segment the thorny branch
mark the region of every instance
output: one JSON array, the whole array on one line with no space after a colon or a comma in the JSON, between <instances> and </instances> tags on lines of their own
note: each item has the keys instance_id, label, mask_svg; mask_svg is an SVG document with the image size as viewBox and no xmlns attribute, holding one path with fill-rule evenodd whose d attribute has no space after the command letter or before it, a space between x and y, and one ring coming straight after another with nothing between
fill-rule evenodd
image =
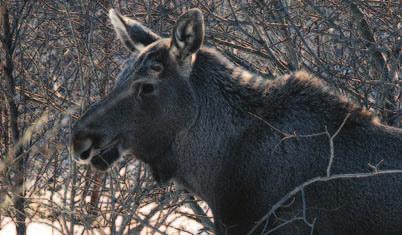
<instances>
[{"instance_id":1,"label":"thorny branch","mask_svg":"<svg viewBox=\"0 0 402 235\"><path fill-rule=\"evenodd\" d=\"M374 166L368 163L373 170L372 172L365 173L335 174L331 174L331 170L335 156L334 140L344 127L351 114L348 113L341 124L332 136L327 129L324 133L328 137L329 141L330 151L329 162L327 166L326 175L324 176L318 176L308 180L297 186L278 201L271 208L260 220L256 222L255 226L249 231L249 235L253 234L257 228L264 224L263 234L268 234L286 225L298 220L303 220L305 224L311 228L311 234L313 234L314 226L317 217L310 223L307 219L307 213L305 193L304 191L306 187L319 182L326 182L339 179L350 179L365 178L379 175L396 174L402 174L402 170L397 169L389 170L379 170L378 168L382 161ZM271 217L275 212L278 209L284 206L288 201L299 193L301 194L303 205L303 217L296 217L286 221L278 225L265 233ZM269 127L285 136L284 139L286 139L300 136L295 135L291 135L280 130L262 118L254 114L251 114L255 117L267 124ZM318 134L307 135L307 137L322 135L323 133L316 133Z\"/></svg>"}]
</instances>

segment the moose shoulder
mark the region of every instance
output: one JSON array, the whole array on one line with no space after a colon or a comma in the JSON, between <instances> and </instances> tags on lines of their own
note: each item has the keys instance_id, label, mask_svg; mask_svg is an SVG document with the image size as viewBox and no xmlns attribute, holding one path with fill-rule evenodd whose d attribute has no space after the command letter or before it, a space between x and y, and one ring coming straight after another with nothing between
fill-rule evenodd
<instances>
[{"instance_id":1,"label":"moose shoulder","mask_svg":"<svg viewBox=\"0 0 402 235\"><path fill-rule=\"evenodd\" d=\"M217 234L245 234L253 228L258 220L268 212L274 204L295 187L316 176L326 176L331 153L329 136L337 135L332 140L333 160L330 174L365 173L373 171L369 166L379 164L379 170L402 169L402 130L380 124L373 115L332 92L325 84L303 72L294 73L272 81L265 80L234 65L215 50L203 47L204 25L202 13L197 9L193 9L180 16L175 25L171 38L162 38L135 20L127 18L110 9L109 17L122 43L133 53L121 73L115 89L105 98L90 108L74 126L72 132L72 144L76 159L105 171L120 155L131 154L149 165L156 180L162 182L174 180L206 201L213 211ZM402 175L390 174L363 178L346 178L311 184L284 206L275 211L275 215L270 218L265 231L273 230L273 234L310 234L311 228L300 218L304 216L307 221L315 221L314 234L402 234ZM263 224L254 233L262 232Z\"/></svg>"}]
</instances>

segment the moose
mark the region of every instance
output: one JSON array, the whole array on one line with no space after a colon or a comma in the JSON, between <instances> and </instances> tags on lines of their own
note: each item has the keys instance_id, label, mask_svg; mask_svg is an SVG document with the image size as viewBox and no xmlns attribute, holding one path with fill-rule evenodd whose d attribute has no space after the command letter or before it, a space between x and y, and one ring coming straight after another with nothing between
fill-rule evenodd
<instances>
[{"instance_id":1,"label":"moose","mask_svg":"<svg viewBox=\"0 0 402 235\"><path fill-rule=\"evenodd\" d=\"M146 163L149 167L155 180L160 183L174 182L205 201L213 213L216 234L258 234L269 231L274 234L402 234L402 174L374 174L370 177L339 178L310 184L280 207L275 212L266 223L257 223L283 196L302 183L315 177L327 175L329 160L332 159L330 175L374 172L369 166L377 165L376 170L402 169L402 130L382 124L376 116L338 93L327 84L305 72L295 72L270 81L233 64L216 50L203 46L205 29L203 15L199 9L190 9L178 18L170 38L163 38L138 22L111 9L108 14L119 39L130 52L114 89L103 99L90 107L72 128L71 144L74 156L78 161L103 171L111 167L121 156L130 155ZM306 221L314 222L313 230ZM326 138L336 133L336 138Z\"/></svg>"}]
</instances>

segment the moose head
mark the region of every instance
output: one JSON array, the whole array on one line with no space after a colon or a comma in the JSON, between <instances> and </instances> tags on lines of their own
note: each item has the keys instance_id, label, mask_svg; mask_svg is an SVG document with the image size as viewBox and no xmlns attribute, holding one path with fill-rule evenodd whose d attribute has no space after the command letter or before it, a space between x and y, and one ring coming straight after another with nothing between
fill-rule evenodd
<instances>
[{"instance_id":1,"label":"moose head","mask_svg":"<svg viewBox=\"0 0 402 235\"><path fill-rule=\"evenodd\" d=\"M171 38L162 38L138 22L121 15L111 8L109 15L113 26L119 38L131 54L119 76L118 81L113 91L102 100L91 106L88 110L74 126L72 132L72 146L75 158L80 162L88 164L100 170L107 170L121 155L133 155L144 162L152 164L165 156L176 136L181 130L190 124L195 112L194 96L189 81L193 65L197 52L203 43L204 33L203 15L199 9L192 9L180 16L175 25Z\"/></svg>"}]
</instances>

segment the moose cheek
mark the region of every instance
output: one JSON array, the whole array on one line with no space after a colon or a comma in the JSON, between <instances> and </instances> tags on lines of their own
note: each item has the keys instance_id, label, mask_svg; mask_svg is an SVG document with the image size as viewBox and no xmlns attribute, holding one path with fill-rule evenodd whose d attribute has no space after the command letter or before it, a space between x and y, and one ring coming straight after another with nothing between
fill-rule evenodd
<instances>
[{"instance_id":1,"label":"moose cheek","mask_svg":"<svg viewBox=\"0 0 402 235\"><path fill-rule=\"evenodd\" d=\"M94 167L98 170L102 171L106 171L107 169L111 167L111 166L115 161L119 159L119 153L117 147L114 147L110 149L104 152L103 152L99 155L94 156L90 161L93 167Z\"/></svg>"}]
</instances>

